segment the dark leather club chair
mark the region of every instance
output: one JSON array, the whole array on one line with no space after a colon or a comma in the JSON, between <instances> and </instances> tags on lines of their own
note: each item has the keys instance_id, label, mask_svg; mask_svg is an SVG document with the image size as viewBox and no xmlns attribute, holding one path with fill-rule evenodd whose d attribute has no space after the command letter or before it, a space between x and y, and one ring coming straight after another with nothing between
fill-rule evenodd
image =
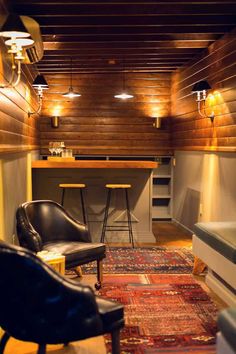
<instances>
[{"instance_id":1,"label":"dark leather club chair","mask_svg":"<svg viewBox=\"0 0 236 354\"><path fill-rule=\"evenodd\" d=\"M38 354L46 354L46 344L67 344L71 342L93 337L107 333L111 333L112 343L112 354L120 354L119 343L120 345L119 335L120 329L124 326L123 309L123 305L110 300L104 299L95 295L92 289L88 286L78 284L74 281L68 280L55 271L30 251L21 247L9 245L0 241L0 269L2 270L0 280L0 326L5 331L0 342L0 353L3 354L8 340L11 336L19 340L30 342L38 343Z\"/></svg>"},{"instance_id":2,"label":"dark leather club chair","mask_svg":"<svg viewBox=\"0 0 236 354\"><path fill-rule=\"evenodd\" d=\"M101 243L95 243L91 242L91 236L86 225L77 221L70 216L61 205L53 201L47 200L37 200L24 203L20 205L16 213L17 225L17 233L20 245L36 253L43 250L61 253L65 256L66 265L66 269L74 268L92 261L97 261L97 282L95 286L97 290L101 287L102 277L102 260L106 257L105 250L106 252L105 244Z\"/></svg>"}]
</instances>

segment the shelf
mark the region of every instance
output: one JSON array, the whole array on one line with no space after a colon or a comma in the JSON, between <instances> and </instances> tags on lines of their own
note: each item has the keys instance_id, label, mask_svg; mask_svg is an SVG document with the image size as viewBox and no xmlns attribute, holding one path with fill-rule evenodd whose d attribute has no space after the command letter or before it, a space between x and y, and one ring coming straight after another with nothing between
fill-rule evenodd
<instances>
[{"instance_id":1,"label":"shelf","mask_svg":"<svg viewBox=\"0 0 236 354\"><path fill-rule=\"evenodd\" d=\"M166 220L172 220L172 158L165 156L161 156L157 158L158 164L158 168L154 169L153 173L152 186L153 184L152 193L152 220L159 220L157 221Z\"/></svg>"},{"instance_id":2,"label":"shelf","mask_svg":"<svg viewBox=\"0 0 236 354\"><path fill-rule=\"evenodd\" d=\"M167 209L165 208L154 208L152 216L152 219L171 219L171 215Z\"/></svg>"},{"instance_id":3,"label":"shelf","mask_svg":"<svg viewBox=\"0 0 236 354\"><path fill-rule=\"evenodd\" d=\"M153 179L169 178L170 180L171 176L170 174L166 175L153 175Z\"/></svg>"},{"instance_id":4,"label":"shelf","mask_svg":"<svg viewBox=\"0 0 236 354\"><path fill-rule=\"evenodd\" d=\"M171 195L162 195L158 194L160 195L153 195L152 198L155 199L162 199L160 198L164 199L162 198L166 199L170 199L171 197Z\"/></svg>"}]
</instances>

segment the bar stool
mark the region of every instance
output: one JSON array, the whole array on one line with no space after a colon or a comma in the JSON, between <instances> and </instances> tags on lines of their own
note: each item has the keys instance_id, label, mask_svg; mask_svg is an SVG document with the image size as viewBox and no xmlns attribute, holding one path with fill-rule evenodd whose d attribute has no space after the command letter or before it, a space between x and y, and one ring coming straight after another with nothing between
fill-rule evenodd
<instances>
[{"instance_id":1,"label":"bar stool","mask_svg":"<svg viewBox=\"0 0 236 354\"><path fill-rule=\"evenodd\" d=\"M84 184L59 184L59 187L62 188L62 193L61 204L63 207L64 203L65 193L66 189L79 189L80 191L81 204L83 217L84 224L87 224L87 219L85 210L85 206L83 194L83 189L87 186Z\"/></svg>"},{"instance_id":2,"label":"bar stool","mask_svg":"<svg viewBox=\"0 0 236 354\"><path fill-rule=\"evenodd\" d=\"M129 241L132 245L133 248L134 246L134 241L132 228L131 215L129 203L128 193L128 189L132 188L131 187L131 184L106 184L106 188L108 189L107 198L105 209L103 225L102 230L101 238L100 242L104 243L106 230L107 231L119 231L123 230L129 232ZM108 219L108 215L109 211L112 192L113 190L117 190L118 189L123 189L125 192L126 208L128 221L127 226L119 226L107 225Z\"/></svg>"}]
</instances>

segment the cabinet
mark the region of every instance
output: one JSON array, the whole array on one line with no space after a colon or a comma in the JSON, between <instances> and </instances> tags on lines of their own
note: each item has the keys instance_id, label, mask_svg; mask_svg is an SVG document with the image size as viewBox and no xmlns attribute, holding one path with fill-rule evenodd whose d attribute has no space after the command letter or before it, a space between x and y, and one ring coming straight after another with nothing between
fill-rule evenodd
<instances>
[{"instance_id":1,"label":"cabinet","mask_svg":"<svg viewBox=\"0 0 236 354\"><path fill-rule=\"evenodd\" d=\"M172 160L172 156L161 156L156 158L156 160L158 163L158 168L153 170L152 187L152 221L163 220L172 220L172 201L173 189L172 184L173 186Z\"/></svg>"}]
</instances>

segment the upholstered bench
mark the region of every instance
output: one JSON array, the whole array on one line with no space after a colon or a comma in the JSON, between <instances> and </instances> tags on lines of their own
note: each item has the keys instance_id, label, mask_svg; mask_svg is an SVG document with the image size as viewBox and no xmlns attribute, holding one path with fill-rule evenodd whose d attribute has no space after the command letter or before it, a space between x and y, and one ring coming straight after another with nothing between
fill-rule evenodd
<instances>
[{"instance_id":1,"label":"upholstered bench","mask_svg":"<svg viewBox=\"0 0 236 354\"><path fill-rule=\"evenodd\" d=\"M236 308L228 308L230 309L223 310L220 314L218 318L218 325L220 332L217 333L217 354L235 354L236 352Z\"/></svg>"},{"instance_id":2,"label":"upholstered bench","mask_svg":"<svg viewBox=\"0 0 236 354\"><path fill-rule=\"evenodd\" d=\"M236 222L206 222L204 223L198 223L194 225L193 246L193 251L194 255L200 258L208 267L208 272L206 278L206 282L211 289L229 305L236 306Z\"/></svg>"}]
</instances>

